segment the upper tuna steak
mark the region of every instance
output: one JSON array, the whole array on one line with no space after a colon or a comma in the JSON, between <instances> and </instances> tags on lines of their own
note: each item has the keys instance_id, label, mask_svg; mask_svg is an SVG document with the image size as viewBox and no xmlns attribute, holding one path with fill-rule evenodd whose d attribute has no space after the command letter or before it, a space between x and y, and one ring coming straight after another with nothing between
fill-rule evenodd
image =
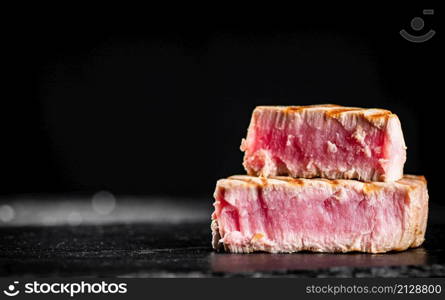
<instances>
[{"instance_id":1,"label":"upper tuna steak","mask_svg":"<svg viewBox=\"0 0 445 300\"><path fill-rule=\"evenodd\" d=\"M289 107L269 106L260 106L254 110L246 139L242 141L241 150L245 152L244 161L244 166L249 175L263 176L286 175L305 178L322 177L332 179L356 179L364 181L395 181L403 177L403 168L406 158L406 149L400 122L396 115L387 110L354 108L335 105L316 105L312 106L293 106Z\"/></svg>"}]
</instances>

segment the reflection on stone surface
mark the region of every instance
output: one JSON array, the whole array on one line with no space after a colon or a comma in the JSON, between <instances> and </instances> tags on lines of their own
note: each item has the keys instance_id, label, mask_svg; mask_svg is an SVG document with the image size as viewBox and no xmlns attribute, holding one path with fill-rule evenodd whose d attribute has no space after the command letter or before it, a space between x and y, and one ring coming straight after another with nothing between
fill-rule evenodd
<instances>
[{"instance_id":1,"label":"reflection on stone surface","mask_svg":"<svg viewBox=\"0 0 445 300\"><path fill-rule=\"evenodd\" d=\"M265 271L288 270L301 270L348 266L361 267L370 267L404 265L422 265L427 263L428 259L427 253L423 247L402 252L398 252L383 254L364 254L360 253L340 254L318 253L271 254L266 253L238 254L212 253L210 256L211 269L215 272L248 272Z\"/></svg>"},{"instance_id":2,"label":"reflection on stone surface","mask_svg":"<svg viewBox=\"0 0 445 300\"><path fill-rule=\"evenodd\" d=\"M218 253L213 251L210 244L211 234L210 227L211 201L194 199L152 198L121 196L116 200L114 209L107 214L101 214L94 210L91 197L81 198L67 197L30 199L0 199L0 205L3 209L0 224L0 276L38 275L43 276L118 276L141 277L213 277L217 276L274 277L399 277L403 276L422 277L434 276L443 277L445 273L445 249L442 243L445 239L444 210L436 207L431 209L425 244L420 248L398 253L380 254L376 255L355 253L349 254L324 254L316 253L272 254L262 253L242 255Z\"/></svg>"}]
</instances>

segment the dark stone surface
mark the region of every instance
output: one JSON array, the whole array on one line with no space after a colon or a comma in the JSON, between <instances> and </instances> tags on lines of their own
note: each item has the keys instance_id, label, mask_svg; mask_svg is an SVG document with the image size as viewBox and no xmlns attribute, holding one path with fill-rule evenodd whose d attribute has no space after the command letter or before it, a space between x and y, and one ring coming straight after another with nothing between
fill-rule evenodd
<instances>
[{"instance_id":1,"label":"dark stone surface","mask_svg":"<svg viewBox=\"0 0 445 300\"><path fill-rule=\"evenodd\" d=\"M307 253L285 254L268 254L262 253L243 255L216 253L210 248L210 230L208 222L195 222L191 223L161 224L149 223L113 225L51 226L28 226L0 228L0 276L24 276L28 275L47 276L106 276L161 277L175 276L186 277L237 276L272 277L280 276L313 277L384 277L405 276L428 277L445 276L445 252L442 243L445 237L443 224L429 226L426 241L422 247L402 252L375 255L355 253L351 254L321 254Z\"/></svg>"}]
</instances>

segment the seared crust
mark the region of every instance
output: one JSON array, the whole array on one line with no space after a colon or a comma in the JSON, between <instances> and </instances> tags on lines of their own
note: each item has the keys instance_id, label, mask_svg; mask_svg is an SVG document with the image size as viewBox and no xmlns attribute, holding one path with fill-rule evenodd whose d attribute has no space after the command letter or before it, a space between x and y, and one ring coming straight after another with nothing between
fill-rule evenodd
<instances>
[{"instance_id":1,"label":"seared crust","mask_svg":"<svg viewBox=\"0 0 445 300\"><path fill-rule=\"evenodd\" d=\"M268 178L245 175L232 175L226 179L222 179L217 182L228 188L237 181L239 181L260 187L263 187L267 185L287 184L291 185L310 186L316 186L319 184L335 186L340 185L351 187L351 186L364 191L365 194L380 190L389 186L403 186L408 189L417 189L422 187L426 187L427 182L424 176L410 175L404 175L403 178L395 182L363 182L354 180L342 179L337 179L333 180L322 178L304 179L306 178L295 178L284 176L272 176Z\"/></svg>"},{"instance_id":2,"label":"seared crust","mask_svg":"<svg viewBox=\"0 0 445 300\"><path fill-rule=\"evenodd\" d=\"M318 105L298 106L260 106L256 107L254 112L260 112L266 110L279 110L285 113L299 113L299 114L316 111L318 112L323 111L326 118L333 118L337 119L341 121L345 116L349 116L353 115L357 117L365 119L373 125L380 128L383 127L390 118L397 118L397 116L388 110L377 108L368 108L348 107L344 107L339 105L331 104L322 104Z\"/></svg>"}]
</instances>

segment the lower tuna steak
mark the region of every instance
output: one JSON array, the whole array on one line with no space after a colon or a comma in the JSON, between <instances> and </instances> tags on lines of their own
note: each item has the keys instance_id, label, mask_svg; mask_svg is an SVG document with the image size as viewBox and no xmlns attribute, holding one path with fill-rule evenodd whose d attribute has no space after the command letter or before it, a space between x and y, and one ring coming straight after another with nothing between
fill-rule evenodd
<instances>
[{"instance_id":1,"label":"lower tuna steak","mask_svg":"<svg viewBox=\"0 0 445 300\"><path fill-rule=\"evenodd\" d=\"M356 251L372 253L380 253L394 250L399 251L422 245L426 228L428 205L428 195L425 178L420 176L405 175L400 181L387 183L379 182L367 183L351 180L301 179L293 179L289 177L274 177L269 179L247 176L234 176L218 181L215 193L215 210L212 217L213 247L235 253L247 253L257 251L264 251L273 253L284 252L293 252L306 250L318 252L345 252Z\"/></svg>"},{"instance_id":2,"label":"lower tuna steak","mask_svg":"<svg viewBox=\"0 0 445 300\"><path fill-rule=\"evenodd\" d=\"M314 105L312 106L292 106L288 107L268 106L260 106L254 110L246 139L242 141L241 150L245 152L244 165L249 175L262 176L270 176L283 175L298 178L302 177L307 178L320 177L332 179L356 179L364 181L394 181L400 179L403 174L403 168L406 158L406 149L399 119L396 115L387 110L379 109L367 109L344 107L333 105Z\"/></svg>"}]
</instances>

